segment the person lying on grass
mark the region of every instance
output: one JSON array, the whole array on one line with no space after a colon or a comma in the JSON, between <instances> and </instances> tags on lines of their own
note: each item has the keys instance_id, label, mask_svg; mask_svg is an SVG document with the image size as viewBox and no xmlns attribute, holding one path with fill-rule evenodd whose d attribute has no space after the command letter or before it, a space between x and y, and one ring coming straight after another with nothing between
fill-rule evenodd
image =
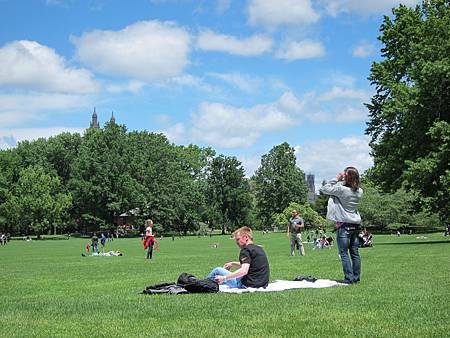
<instances>
[{"instance_id":1,"label":"person lying on grass","mask_svg":"<svg viewBox=\"0 0 450 338\"><path fill-rule=\"evenodd\" d=\"M123 256L123 253L117 250L115 251L111 251L104 253L100 253L95 252L90 256L109 256L107 257L114 256ZM86 254L82 253L81 255L84 257L87 256Z\"/></svg>"},{"instance_id":2,"label":"person lying on grass","mask_svg":"<svg viewBox=\"0 0 450 338\"><path fill-rule=\"evenodd\" d=\"M253 237L252 230L248 227L241 227L234 232L233 236L240 249L239 260L226 263L223 267L218 267L212 270L208 277L209 279L214 280L220 284L224 284L232 288L240 288L253 287L251 288L268 287L270 273L268 260L265 251L259 246L253 244ZM233 272L229 271L233 267L240 267Z\"/></svg>"}]
</instances>

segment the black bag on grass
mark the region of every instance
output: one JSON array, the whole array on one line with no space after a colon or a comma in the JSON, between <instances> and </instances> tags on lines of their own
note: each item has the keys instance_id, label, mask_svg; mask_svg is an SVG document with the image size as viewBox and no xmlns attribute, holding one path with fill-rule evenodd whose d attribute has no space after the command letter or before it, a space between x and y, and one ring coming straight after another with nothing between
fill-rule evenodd
<instances>
[{"instance_id":1,"label":"black bag on grass","mask_svg":"<svg viewBox=\"0 0 450 338\"><path fill-rule=\"evenodd\" d=\"M177 284L185 289L190 293L215 293L219 291L219 287L218 283L213 280L207 279L199 279L192 274L182 273L178 279Z\"/></svg>"},{"instance_id":2,"label":"black bag on grass","mask_svg":"<svg viewBox=\"0 0 450 338\"><path fill-rule=\"evenodd\" d=\"M318 279L312 276L311 276L300 275L296 277L295 276L294 281L303 281L314 282Z\"/></svg>"},{"instance_id":3,"label":"black bag on grass","mask_svg":"<svg viewBox=\"0 0 450 338\"><path fill-rule=\"evenodd\" d=\"M186 273L182 272L184 273L181 273L179 277L178 276L177 284L181 286L183 286L190 283L194 282L198 280L198 278L191 274Z\"/></svg>"}]
</instances>

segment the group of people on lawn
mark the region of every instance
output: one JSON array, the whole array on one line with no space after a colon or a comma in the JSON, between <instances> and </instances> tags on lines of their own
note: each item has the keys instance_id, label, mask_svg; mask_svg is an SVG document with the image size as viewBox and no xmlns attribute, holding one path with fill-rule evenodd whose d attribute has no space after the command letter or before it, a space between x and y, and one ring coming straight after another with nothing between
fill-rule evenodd
<instances>
[{"instance_id":1,"label":"group of people on lawn","mask_svg":"<svg viewBox=\"0 0 450 338\"><path fill-rule=\"evenodd\" d=\"M336 239L345 279L339 281L346 284L354 284L360 282L361 268L361 262L359 254L360 242L359 238L361 218L357 208L363 192L360 186L359 171L353 167L348 167L320 188L321 192L330 196L327 208L327 218L336 222ZM240 250L239 261L228 262L222 267L214 268L207 277L216 281L220 284L225 284L232 288L263 287L268 286L270 273L268 259L262 247L254 244L252 230L248 227L241 227L232 234ZM304 223L297 211L293 209L292 216L289 220L288 234L291 245L291 255L295 254L296 248L304 257L305 253L301 235L304 228ZM236 271L231 271L233 267L237 267Z\"/></svg>"},{"instance_id":2,"label":"group of people on lawn","mask_svg":"<svg viewBox=\"0 0 450 338\"><path fill-rule=\"evenodd\" d=\"M336 222L336 240L344 274L344 279L340 282L348 284L353 284L360 282L361 266L359 251L360 242L359 238L361 218L357 208L363 192L360 186L360 180L358 170L353 167L348 167L320 188L321 192L330 196L327 208L327 218ZM239 260L227 262L223 267L216 267L209 273L208 278L220 284L224 284L232 288L267 287L270 275L269 263L263 247L253 244L253 233L251 228L245 226L238 229L233 233L233 237L240 250L239 255ZM304 222L297 210L293 210L289 220L288 233L290 237L290 253L294 256L296 248L303 257L305 252L301 233L304 229ZM153 231L153 220L147 220L144 242L144 247L147 251L146 259L151 259L153 250L157 244ZM93 252L98 252L98 239L95 235L92 239ZM322 246L329 240L324 236ZM100 241L104 246L103 235Z\"/></svg>"}]
</instances>

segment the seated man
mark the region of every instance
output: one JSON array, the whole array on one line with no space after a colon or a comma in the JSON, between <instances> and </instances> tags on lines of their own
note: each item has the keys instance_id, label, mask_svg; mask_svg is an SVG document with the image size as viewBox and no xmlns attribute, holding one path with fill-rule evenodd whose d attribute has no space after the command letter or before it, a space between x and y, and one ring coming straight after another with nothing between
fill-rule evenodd
<instances>
[{"instance_id":1,"label":"seated man","mask_svg":"<svg viewBox=\"0 0 450 338\"><path fill-rule=\"evenodd\" d=\"M237 245L240 247L239 262L235 261L226 263L223 268L219 267L212 270L208 277L210 279L214 280L220 284L224 283L225 284L232 288L239 288L254 287L252 288L266 287L269 282L269 275L270 275L268 259L263 249L259 246L253 244L253 239L252 230L248 227L241 227L234 232L233 235ZM229 270L234 266L238 266L239 268L233 272Z\"/></svg>"}]
</instances>

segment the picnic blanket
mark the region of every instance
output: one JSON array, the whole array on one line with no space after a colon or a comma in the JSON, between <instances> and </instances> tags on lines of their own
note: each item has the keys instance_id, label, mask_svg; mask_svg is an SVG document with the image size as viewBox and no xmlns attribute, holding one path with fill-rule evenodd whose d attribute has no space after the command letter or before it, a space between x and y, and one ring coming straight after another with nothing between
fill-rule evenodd
<instances>
[{"instance_id":1,"label":"picnic blanket","mask_svg":"<svg viewBox=\"0 0 450 338\"><path fill-rule=\"evenodd\" d=\"M318 279L314 282L307 281L305 280L299 281L277 280L271 283L265 288L247 288L243 289L235 288L231 288L228 286L223 284L219 285L219 292L234 293L260 292L267 292L280 291L292 289L311 288L322 288L340 286L347 286L347 284L340 283L336 281L332 280L324 279Z\"/></svg>"}]
</instances>

